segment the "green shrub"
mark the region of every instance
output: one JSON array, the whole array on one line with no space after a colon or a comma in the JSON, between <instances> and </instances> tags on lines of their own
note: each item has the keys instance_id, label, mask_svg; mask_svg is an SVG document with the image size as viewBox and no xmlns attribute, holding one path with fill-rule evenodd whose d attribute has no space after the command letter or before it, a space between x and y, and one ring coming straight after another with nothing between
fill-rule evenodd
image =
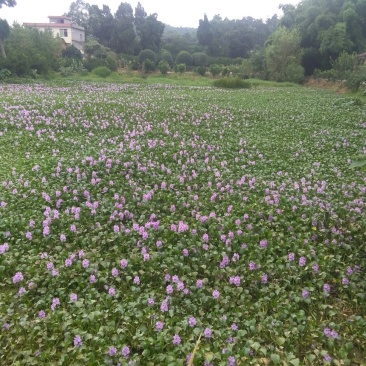
<instances>
[{"instance_id":1,"label":"green shrub","mask_svg":"<svg viewBox=\"0 0 366 366\"><path fill-rule=\"evenodd\" d=\"M11 76L11 72L7 69L0 69L0 81L4 80L10 77Z\"/></svg>"},{"instance_id":2,"label":"green shrub","mask_svg":"<svg viewBox=\"0 0 366 366\"><path fill-rule=\"evenodd\" d=\"M138 58L139 61L142 66L145 60L149 60L155 63L156 61L156 53L150 49L144 49L139 53Z\"/></svg>"},{"instance_id":3,"label":"green shrub","mask_svg":"<svg viewBox=\"0 0 366 366\"><path fill-rule=\"evenodd\" d=\"M99 66L101 67L94 68L92 71L92 73L100 77L106 78L107 77L110 75L111 75L112 71L108 68L104 66Z\"/></svg>"},{"instance_id":4,"label":"green shrub","mask_svg":"<svg viewBox=\"0 0 366 366\"><path fill-rule=\"evenodd\" d=\"M222 70L222 76L225 77L229 75L229 68L228 67L224 67Z\"/></svg>"},{"instance_id":5,"label":"green shrub","mask_svg":"<svg viewBox=\"0 0 366 366\"><path fill-rule=\"evenodd\" d=\"M216 87L222 88L239 89L247 89L251 88L251 84L247 81L237 78L226 77L214 81L213 84Z\"/></svg>"},{"instance_id":6,"label":"green shrub","mask_svg":"<svg viewBox=\"0 0 366 366\"><path fill-rule=\"evenodd\" d=\"M166 50L162 50L160 55L161 61L165 61L170 65L168 66L172 66L174 62L173 59L171 52L170 52Z\"/></svg>"},{"instance_id":7,"label":"green shrub","mask_svg":"<svg viewBox=\"0 0 366 366\"><path fill-rule=\"evenodd\" d=\"M166 75L168 73L169 69L169 65L167 61L162 60L161 62L160 60L159 67L158 65L159 71L162 73L160 74Z\"/></svg>"},{"instance_id":8,"label":"green shrub","mask_svg":"<svg viewBox=\"0 0 366 366\"><path fill-rule=\"evenodd\" d=\"M153 60L147 59L143 62L143 72L150 73L148 72L152 72L156 70L155 62L151 61Z\"/></svg>"},{"instance_id":9,"label":"green shrub","mask_svg":"<svg viewBox=\"0 0 366 366\"><path fill-rule=\"evenodd\" d=\"M179 74L183 74L186 70L186 65L183 63L179 64L176 67L176 72L181 73Z\"/></svg>"},{"instance_id":10,"label":"green shrub","mask_svg":"<svg viewBox=\"0 0 366 366\"><path fill-rule=\"evenodd\" d=\"M205 75L207 71L207 68L204 66L198 66L195 70L196 73L202 76L206 76Z\"/></svg>"},{"instance_id":11,"label":"green shrub","mask_svg":"<svg viewBox=\"0 0 366 366\"><path fill-rule=\"evenodd\" d=\"M177 56L176 60L176 64L184 64L187 66L191 66L192 64L192 56L189 52L185 51L181 51Z\"/></svg>"},{"instance_id":12,"label":"green shrub","mask_svg":"<svg viewBox=\"0 0 366 366\"><path fill-rule=\"evenodd\" d=\"M196 52L192 54L192 61L194 66L206 66L208 63L208 57L205 53L201 52Z\"/></svg>"},{"instance_id":13,"label":"green shrub","mask_svg":"<svg viewBox=\"0 0 366 366\"><path fill-rule=\"evenodd\" d=\"M216 64L212 64L211 66L210 64L209 71L213 77L214 77L220 74L223 69L221 65Z\"/></svg>"}]
</instances>

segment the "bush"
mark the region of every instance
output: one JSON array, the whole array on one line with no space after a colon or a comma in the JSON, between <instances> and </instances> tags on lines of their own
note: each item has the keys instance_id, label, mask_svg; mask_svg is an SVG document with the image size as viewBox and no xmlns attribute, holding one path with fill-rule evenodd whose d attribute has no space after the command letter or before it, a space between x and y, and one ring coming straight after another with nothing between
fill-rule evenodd
<instances>
[{"instance_id":1,"label":"bush","mask_svg":"<svg viewBox=\"0 0 366 366\"><path fill-rule=\"evenodd\" d=\"M222 88L239 89L247 89L251 88L251 84L247 81L243 80L239 78L234 78L226 77L214 81L213 84L216 87Z\"/></svg>"},{"instance_id":2,"label":"bush","mask_svg":"<svg viewBox=\"0 0 366 366\"><path fill-rule=\"evenodd\" d=\"M161 61L165 61L170 65L168 66L172 66L174 62L173 59L171 52L170 52L166 50L162 50L161 53Z\"/></svg>"},{"instance_id":3,"label":"bush","mask_svg":"<svg viewBox=\"0 0 366 366\"><path fill-rule=\"evenodd\" d=\"M285 77L286 81L292 82L295 83L299 83L299 84L303 82L305 78L305 69L300 65L296 63L291 63L286 67L285 72Z\"/></svg>"},{"instance_id":4,"label":"bush","mask_svg":"<svg viewBox=\"0 0 366 366\"><path fill-rule=\"evenodd\" d=\"M183 62L183 64L178 64L176 67L176 72L181 73L179 74L183 74L186 70L186 66Z\"/></svg>"},{"instance_id":5,"label":"bush","mask_svg":"<svg viewBox=\"0 0 366 366\"><path fill-rule=\"evenodd\" d=\"M100 77L106 78L107 77L110 75L111 75L112 71L108 68L104 66L99 66L101 67L94 68L92 71L92 73Z\"/></svg>"},{"instance_id":6,"label":"bush","mask_svg":"<svg viewBox=\"0 0 366 366\"><path fill-rule=\"evenodd\" d=\"M169 69L169 65L167 61L162 60L161 62L160 60L159 67L158 65L159 71L162 73L160 74L166 75L168 73Z\"/></svg>"},{"instance_id":7,"label":"bush","mask_svg":"<svg viewBox=\"0 0 366 366\"><path fill-rule=\"evenodd\" d=\"M202 76L205 76L207 69L205 66L200 66L196 68L195 71L198 74Z\"/></svg>"},{"instance_id":8,"label":"bush","mask_svg":"<svg viewBox=\"0 0 366 366\"><path fill-rule=\"evenodd\" d=\"M143 72L150 73L148 72L152 72L156 70L155 62L151 61L153 60L147 59L143 62Z\"/></svg>"},{"instance_id":9,"label":"bush","mask_svg":"<svg viewBox=\"0 0 366 366\"><path fill-rule=\"evenodd\" d=\"M228 67L224 67L222 70L222 76L225 77L229 75L229 71Z\"/></svg>"},{"instance_id":10,"label":"bush","mask_svg":"<svg viewBox=\"0 0 366 366\"><path fill-rule=\"evenodd\" d=\"M150 49L145 49L141 51L138 56L138 61L139 59L140 64L143 64L145 60L149 60L153 62L154 64L156 61L156 56L155 52Z\"/></svg>"},{"instance_id":11,"label":"bush","mask_svg":"<svg viewBox=\"0 0 366 366\"><path fill-rule=\"evenodd\" d=\"M201 52L195 52L197 53L193 53L192 57L192 61L194 66L206 66L208 63L208 57L205 53Z\"/></svg>"},{"instance_id":12,"label":"bush","mask_svg":"<svg viewBox=\"0 0 366 366\"><path fill-rule=\"evenodd\" d=\"M209 71L213 77L214 77L220 74L222 70L222 66L217 64L212 64L211 66L210 64Z\"/></svg>"},{"instance_id":13,"label":"bush","mask_svg":"<svg viewBox=\"0 0 366 366\"><path fill-rule=\"evenodd\" d=\"M177 64L184 64L187 66L191 66L192 64L192 56L189 52L185 51L181 51L177 56L176 61Z\"/></svg>"},{"instance_id":14,"label":"bush","mask_svg":"<svg viewBox=\"0 0 366 366\"><path fill-rule=\"evenodd\" d=\"M11 72L7 69L0 69L0 81L4 80L10 77L11 76Z\"/></svg>"}]
</instances>

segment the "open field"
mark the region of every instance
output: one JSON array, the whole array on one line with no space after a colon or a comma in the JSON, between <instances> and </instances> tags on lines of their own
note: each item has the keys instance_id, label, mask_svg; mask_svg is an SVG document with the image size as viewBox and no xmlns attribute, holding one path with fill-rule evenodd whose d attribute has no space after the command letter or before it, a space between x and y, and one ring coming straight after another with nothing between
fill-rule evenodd
<instances>
[{"instance_id":1,"label":"open field","mask_svg":"<svg viewBox=\"0 0 366 366\"><path fill-rule=\"evenodd\" d=\"M239 91L183 86L65 82L64 84L0 85L0 365L185 365L201 332L202 336L194 361L194 365L366 365L365 205L366 181L365 174L349 168L353 156L366 153L366 111L351 98L324 91L301 87L259 87Z\"/></svg>"}]
</instances>

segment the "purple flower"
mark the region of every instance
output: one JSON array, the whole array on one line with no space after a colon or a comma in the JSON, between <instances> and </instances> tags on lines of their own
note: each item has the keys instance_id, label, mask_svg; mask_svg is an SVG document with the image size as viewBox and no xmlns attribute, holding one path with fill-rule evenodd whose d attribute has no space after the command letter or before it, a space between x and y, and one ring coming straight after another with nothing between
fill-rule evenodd
<instances>
[{"instance_id":1,"label":"purple flower","mask_svg":"<svg viewBox=\"0 0 366 366\"><path fill-rule=\"evenodd\" d=\"M133 282L134 284L139 285L140 283L140 278L137 276L135 276Z\"/></svg>"},{"instance_id":2,"label":"purple flower","mask_svg":"<svg viewBox=\"0 0 366 366\"><path fill-rule=\"evenodd\" d=\"M267 246L267 240L261 240L260 243L259 242L261 248L266 248Z\"/></svg>"},{"instance_id":3,"label":"purple flower","mask_svg":"<svg viewBox=\"0 0 366 366\"><path fill-rule=\"evenodd\" d=\"M197 322L195 318L192 316L188 319L188 324L190 327L194 327L195 326Z\"/></svg>"},{"instance_id":4,"label":"purple flower","mask_svg":"<svg viewBox=\"0 0 366 366\"><path fill-rule=\"evenodd\" d=\"M177 334L176 333L173 337L173 341L172 341L174 345L179 345L181 343L181 339L179 335Z\"/></svg>"},{"instance_id":5,"label":"purple flower","mask_svg":"<svg viewBox=\"0 0 366 366\"><path fill-rule=\"evenodd\" d=\"M196 284L197 289L198 288L202 288L203 284L203 280L199 279L197 279Z\"/></svg>"},{"instance_id":6,"label":"purple flower","mask_svg":"<svg viewBox=\"0 0 366 366\"><path fill-rule=\"evenodd\" d=\"M342 278L342 284L344 285L348 285L349 283L349 281L347 277L343 277L345 278Z\"/></svg>"},{"instance_id":7,"label":"purple flower","mask_svg":"<svg viewBox=\"0 0 366 366\"><path fill-rule=\"evenodd\" d=\"M60 240L61 242L65 242L66 240L66 236L63 234L60 235Z\"/></svg>"},{"instance_id":8,"label":"purple flower","mask_svg":"<svg viewBox=\"0 0 366 366\"><path fill-rule=\"evenodd\" d=\"M212 295L214 299L218 299L220 296L220 292L218 290L214 290L212 293Z\"/></svg>"},{"instance_id":9,"label":"purple flower","mask_svg":"<svg viewBox=\"0 0 366 366\"><path fill-rule=\"evenodd\" d=\"M117 268L113 268L111 272L113 277L117 277L119 273Z\"/></svg>"},{"instance_id":10,"label":"purple flower","mask_svg":"<svg viewBox=\"0 0 366 366\"><path fill-rule=\"evenodd\" d=\"M82 345L82 341L80 336L78 335L74 337L74 342L73 340L74 346L75 347L80 347Z\"/></svg>"},{"instance_id":11,"label":"purple flower","mask_svg":"<svg viewBox=\"0 0 366 366\"><path fill-rule=\"evenodd\" d=\"M235 366L236 364L235 358L233 356L229 356L228 359L227 366Z\"/></svg>"},{"instance_id":12,"label":"purple flower","mask_svg":"<svg viewBox=\"0 0 366 366\"><path fill-rule=\"evenodd\" d=\"M238 327L234 322L231 326L231 328L232 330L237 331L238 329Z\"/></svg>"},{"instance_id":13,"label":"purple flower","mask_svg":"<svg viewBox=\"0 0 366 366\"><path fill-rule=\"evenodd\" d=\"M302 296L305 300L306 297L307 299L309 295L309 291L305 289L303 290L302 291Z\"/></svg>"},{"instance_id":14,"label":"purple flower","mask_svg":"<svg viewBox=\"0 0 366 366\"><path fill-rule=\"evenodd\" d=\"M300 256L299 262L299 266L305 266L306 264L306 258L302 256L301 258Z\"/></svg>"},{"instance_id":15,"label":"purple flower","mask_svg":"<svg viewBox=\"0 0 366 366\"><path fill-rule=\"evenodd\" d=\"M268 282L268 278L267 274L263 274L261 277L261 281L264 285L265 284Z\"/></svg>"},{"instance_id":16,"label":"purple flower","mask_svg":"<svg viewBox=\"0 0 366 366\"><path fill-rule=\"evenodd\" d=\"M122 349L121 354L122 352L123 357L127 358L129 356L130 352L130 350L128 346L124 346Z\"/></svg>"},{"instance_id":17,"label":"purple flower","mask_svg":"<svg viewBox=\"0 0 366 366\"><path fill-rule=\"evenodd\" d=\"M255 270L256 269L256 265L255 262L251 261L249 264L249 269L251 270Z\"/></svg>"},{"instance_id":18,"label":"purple flower","mask_svg":"<svg viewBox=\"0 0 366 366\"><path fill-rule=\"evenodd\" d=\"M294 261L295 256L296 255L292 252L288 254L288 261L290 262Z\"/></svg>"},{"instance_id":19,"label":"purple flower","mask_svg":"<svg viewBox=\"0 0 366 366\"><path fill-rule=\"evenodd\" d=\"M166 293L169 294L173 293L173 287L170 285L169 284L166 288Z\"/></svg>"},{"instance_id":20,"label":"purple flower","mask_svg":"<svg viewBox=\"0 0 366 366\"><path fill-rule=\"evenodd\" d=\"M22 272L18 272L13 276L13 280L12 278L14 284L23 281L24 277L23 279L23 275Z\"/></svg>"},{"instance_id":21,"label":"purple flower","mask_svg":"<svg viewBox=\"0 0 366 366\"><path fill-rule=\"evenodd\" d=\"M205 338L211 338L212 336L212 331L211 329L207 327L207 329L206 327L203 334Z\"/></svg>"},{"instance_id":22,"label":"purple flower","mask_svg":"<svg viewBox=\"0 0 366 366\"><path fill-rule=\"evenodd\" d=\"M329 284L324 284L323 287L323 291L327 293L329 293L331 288Z\"/></svg>"},{"instance_id":23,"label":"purple flower","mask_svg":"<svg viewBox=\"0 0 366 366\"><path fill-rule=\"evenodd\" d=\"M110 348L109 346L108 355L112 357L112 356L116 355L117 351L117 349L115 347L111 346Z\"/></svg>"},{"instance_id":24,"label":"purple flower","mask_svg":"<svg viewBox=\"0 0 366 366\"><path fill-rule=\"evenodd\" d=\"M121 269L122 267L123 269L127 267L128 263L126 259L122 259L120 262Z\"/></svg>"},{"instance_id":25,"label":"purple flower","mask_svg":"<svg viewBox=\"0 0 366 366\"><path fill-rule=\"evenodd\" d=\"M91 282L89 283L95 283L96 282L96 278L95 275L90 275L89 281Z\"/></svg>"},{"instance_id":26,"label":"purple flower","mask_svg":"<svg viewBox=\"0 0 366 366\"><path fill-rule=\"evenodd\" d=\"M51 306L52 311L54 311L57 306L60 305L60 301L59 298L55 297L57 298L53 298Z\"/></svg>"},{"instance_id":27,"label":"purple flower","mask_svg":"<svg viewBox=\"0 0 366 366\"><path fill-rule=\"evenodd\" d=\"M77 301L77 294L73 293L70 295L70 301L75 302Z\"/></svg>"},{"instance_id":28,"label":"purple flower","mask_svg":"<svg viewBox=\"0 0 366 366\"><path fill-rule=\"evenodd\" d=\"M323 359L324 359L325 362L331 362L332 358L327 354L325 354Z\"/></svg>"},{"instance_id":29,"label":"purple flower","mask_svg":"<svg viewBox=\"0 0 366 366\"><path fill-rule=\"evenodd\" d=\"M39 310L38 317L42 319L45 318L46 314L44 310L41 310L40 312Z\"/></svg>"},{"instance_id":30,"label":"purple flower","mask_svg":"<svg viewBox=\"0 0 366 366\"><path fill-rule=\"evenodd\" d=\"M165 299L164 301L162 301L160 308L161 312L167 312L168 310L168 303Z\"/></svg>"},{"instance_id":31,"label":"purple flower","mask_svg":"<svg viewBox=\"0 0 366 366\"><path fill-rule=\"evenodd\" d=\"M89 266L89 260L85 259L82 261L82 267L84 268L88 268Z\"/></svg>"},{"instance_id":32,"label":"purple flower","mask_svg":"<svg viewBox=\"0 0 366 366\"><path fill-rule=\"evenodd\" d=\"M149 306L153 306L155 303L154 299L153 298L149 298L148 300L148 304Z\"/></svg>"},{"instance_id":33,"label":"purple flower","mask_svg":"<svg viewBox=\"0 0 366 366\"><path fill-rule=\"evenodd\" d=\"M155 325L155 327L158 332L162 331L163 327L164 327L164 323L160 321L157 321Z\"/></svg>"},{"instance_id":34,"label":"purple flower","mask_svg":"<svg viewBox=\"0 0 366 366\"><path fill-rule=\"evenodd\" d=\"M111 286L108 290L108 294L111 296L114 296L115 294L115 289L112 287Z\"/></svg>"}]
</instances>

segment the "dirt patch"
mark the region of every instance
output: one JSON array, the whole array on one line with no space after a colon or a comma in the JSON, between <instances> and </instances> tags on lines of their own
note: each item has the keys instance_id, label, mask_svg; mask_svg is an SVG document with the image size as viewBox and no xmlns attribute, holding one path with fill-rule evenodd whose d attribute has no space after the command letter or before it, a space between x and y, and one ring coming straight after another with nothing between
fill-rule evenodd
<instances>
[{"instance_id":1,"label":"dirt patch","mask_svg":"<svg viewBox=\"0 0 366 366\"><path fill-rule=\"evenodd\" d=\"M347 88L344 86L342 82L337 82L329 81L325 79L321 79L311 78L305 82L305 86L324 89L331 90L339 94L344 94L347 92Z\"/></svg>"}]
</instances>

